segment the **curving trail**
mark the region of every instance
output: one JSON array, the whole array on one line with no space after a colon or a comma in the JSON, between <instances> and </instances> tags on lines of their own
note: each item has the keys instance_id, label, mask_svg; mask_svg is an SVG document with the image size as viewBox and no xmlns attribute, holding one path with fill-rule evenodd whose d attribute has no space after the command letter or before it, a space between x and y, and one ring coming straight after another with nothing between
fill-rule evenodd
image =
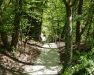
<instances>
[{"instance_id":1,"label":"curving trail","mask_svg":"<svg viewBox=\"0 0 94 75\"><path fill-rule=\"evenodd\" d=\"M60 63L58 51L58 47L61 47L65 45L64 42L60 42L59 44L59 41L56 45L56 43L46 43L44 44L40 47L38 48L41 50L41 54L40 55L35 63L35 64L39 63L38 64L40 63L40 65L26 66L22 67L25 69L26 73L28 73L30 75L53 75L58 74L58 73L61 69L62 68Z\"/></svg>"}]
</instances>

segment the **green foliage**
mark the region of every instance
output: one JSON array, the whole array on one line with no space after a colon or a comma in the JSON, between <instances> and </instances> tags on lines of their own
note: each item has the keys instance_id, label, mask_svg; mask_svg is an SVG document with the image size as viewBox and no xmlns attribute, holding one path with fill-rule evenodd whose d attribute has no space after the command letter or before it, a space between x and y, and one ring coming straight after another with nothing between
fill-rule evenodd
<instances>
[{"instance_id":1,"label":"green foliage","mask_svg":"<svg viewBox=\"0 0 94 75\"><path fill-rule=\"evenodd\" d=\"M88 53L85 52L85 53L81 53L77 55L77 54L74 55L74 58L73 58L75 61L73 61L73 63L72 63L73 64L72 67L67 68L62 75L93 75L93 72L94 72L94 48L92 49L93 50ZM74 64L73 63L74 63Z\"/></svg>"},{"instance_id":2,"label":"green foliage","mask_svg":"<svg viewBox=\"0 0 94 75\"><path fill-rule=\"evenodd\" d=\"M48 39L48 41L54 41L56 38L55 39L56 35L60 37L62 37L60 35L62 34L64 25L65 17L65 8L63 3L62 5L62 2L58 0L52 0L54 1L50 0L47 2L47 8L44 9L43 18L43 22L42 29L43 27L42 31L47 33L44 33L47 35ZM52 35L54 36L49 36Z\"/></svg>"},{"instance_id":3,"label":"green foliage","mask_svg":"<svg viewBox=\"0 0 94 75\"><path fill-rule=\"evenodd\" d=\"M4 1L1 7L1 15L0 13L2 20L1 19L2 25L0 25L0 31L6 32L10 32L12 29L13 17L14 19L13 10L13 6L14 8L13 4L12 4L7 0L8 1Z\"/></svg>"},{"instance_id":4,"label":"green foliage","mask_svg":"<svg viewBox=\"0 0 94 75\"><path fill-rule=\"evenodd\" d=\"M15 13L21 13L22 16L20 16L21 20L19 26L20 31L22 31L21 35L22 34L27 34L29 30L30 28L36 26L37 29L38 27L36 23L41 21L42 23L42 29L40 28L44 34L45 35L46 35L48 43L49 42L54 42L56 41L58 37L63 38L64 30L66 15L66 9L63 3L62 4L62 0L21 0L24 2L21 9L16 11L15 8L18 9L20 5L18 6L14 6L17 4L16 1L17 0L0 0L0 33L2 32L11 33L7 36L11 37L12 35L10 34L15 32L13 32L14 24L14 19ZM79 21L80 21L81 25L81 31L86 27L83 34L81 36L81 41L89 42L91 48L93 47L94 43L94 21L93 23L94 17L94 2L92 2L89 0L85 0L83 4L83 10L81 15L77 15L78 12L77 11L78 0L74 0L73 13L72 12L73 17L73 21L72 25L73 33L72 32L73 39L73 43L75 40L76 26L76 22ZM94 50L93 48L90 52L86 53L82 53L78 52L79 53L74 54L73 60L72 67L67 68L64 73L63 75L90 75L94 70ZM50 51L48 51L47 54L43 55L42 57L44 61L45 62L49 62L53 63L54 62L59 61L58 54L52 50ZM35 29L29 34L37 34L34 32L38 30ZM32 23L32 18L35 19L36 22ZM13 49L13 53L15 54L15 48L11 48ZM34 23L34 26L30 26L33 25ZM11 40L10 38L9 40ZM29 29L28 28L29 26Z\"/></svg>"}]
</instances>

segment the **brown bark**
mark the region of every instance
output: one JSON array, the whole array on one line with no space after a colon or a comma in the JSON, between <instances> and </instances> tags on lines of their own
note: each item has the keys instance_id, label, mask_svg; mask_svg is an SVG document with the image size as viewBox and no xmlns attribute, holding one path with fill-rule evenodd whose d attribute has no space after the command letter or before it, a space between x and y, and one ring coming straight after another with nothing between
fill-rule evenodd
<instances>
[{"instance_id":1,"label":"brown bark","mask_svg":"<svg viewBox=\"0 0 94 75\"><path fill-rule=\"evenodd\" d=\"M8 49L9 49L9 47L8 36L6 32L1 32L1 39L5 48Z\"/></svg>"},{"instance_id":2,"label":"brown bark","mask_svg":"<svg viewBox=\"0 0 94 75\"><path fill-rule=\"evenodd\" d=\"M14 24L14 28L12 36L11 46L14 46L16 49L17 42L18 44L19 33L20 25L19 27L20 23L20 18L19 14L16 14L15 17Z\"/></svg>"}]
</instances>

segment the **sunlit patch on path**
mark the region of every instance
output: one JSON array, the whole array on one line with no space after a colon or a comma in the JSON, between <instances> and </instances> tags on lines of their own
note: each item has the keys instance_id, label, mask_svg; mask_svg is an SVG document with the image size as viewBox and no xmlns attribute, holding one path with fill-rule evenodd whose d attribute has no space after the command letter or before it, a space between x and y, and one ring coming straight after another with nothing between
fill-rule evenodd
<instances>
[{"instance_id":1,"label":"sunlit patch on path","mask_svg":"<svg viewBox=\"0 0 94 75\"><path fill-rule=\"evenodd\" d=\"M35 64L37 64L37 63L41 65L28 66L25 66L23 67L28 74L33 75L53 75L58 73L62 67L61 67L59 58L58 47L62 45L63 44L58 43L58 45L55 43L45 43L42 47L44 48L40 48L41 52L40 56L38 58L36 62L35 60ZM64 47L64 42L63 45Z\"/></svg>"}]
</instances>

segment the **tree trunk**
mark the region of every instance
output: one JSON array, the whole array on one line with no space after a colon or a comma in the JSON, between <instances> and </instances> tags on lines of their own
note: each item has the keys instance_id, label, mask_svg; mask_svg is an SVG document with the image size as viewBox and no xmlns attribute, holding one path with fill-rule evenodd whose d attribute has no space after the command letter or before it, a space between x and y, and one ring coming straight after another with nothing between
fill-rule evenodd
<instances>
[{"instance_id":1,"label":"tree trunk","mask_svg":"<svg viewBox=\"0 0 94 75\"><path fill-rule=\"evenodd\" d=\"M5 32L1 32L1 39L5 48L8 49L9 49L9 45L7 33Z\"/></svg>"},{"instance_id":2,"label":"tree trunk","mask_svg":"<svg viewBox=\"0 0 94 75\"><path fill-rule=\"evenodd\" d=\"M19 36L20 25L21 17L22 4L22 0L16 0L15 9L16 14L15 12L14 25L14 27L12 36L11 47L17 48L16 47L18 42Z\"/></svg>"},{"instance_id":3,"label":"tree trunk","mask_svg":"<svg viewBox=\"0 0 94 75\"><path fill-rule=\"evenodd\" d=\"M81 24L80 20L77 20L76 27L76 39L77 49L79 49L81 38L81 33L80 35L81 29ZM77 13L78 11L78 16L81 16L82 14L82 12L83 0L78 0L78 9Z\"/></svg>"},{"instance_id":4,"label":"tree trunk","mask_svg":"<svg viewBox=\"0 0 94 75\"><path fill-rule=\"evenodd\" d=\"M66 24L65 37L65 47L64 60L63 68L62 72L64 72L66 68L67 68L71 65L72 59L72 3L71 5L72 1L70 0L66 0L68 1L64 0L65 5L66 9L66 21L65 26Z\"/></svg>"},{"instance_id":5,"label":"tree trunk","mask_svg":"<svg viewBox=\"0 0 94 75\"><path fill-rule=\"evenodd\" d=\"M14 24L15 28L14 26L12 37L11 46L14 46L16 49L17 42L18 44L19 33L20 25L19 27L20 22L20 18L19 14L16 14L15 17Z\"/></svg>"},{"instance_id":6,"label":"tree trunk","mask_svg":"<svg viewBox=\"0 0 94 75\"><path fill-rule=\"evenodd\" d=\"M7 33L3 30L1 29L0 31L1 39L3 43L3 46L7 49L9 49L9 45ZM3 0L0 0L0 25L2 29L3 23L3 18L2 14L3 12L1 8L1 6L3 2Z\"/></svg>"}]
</instances>

